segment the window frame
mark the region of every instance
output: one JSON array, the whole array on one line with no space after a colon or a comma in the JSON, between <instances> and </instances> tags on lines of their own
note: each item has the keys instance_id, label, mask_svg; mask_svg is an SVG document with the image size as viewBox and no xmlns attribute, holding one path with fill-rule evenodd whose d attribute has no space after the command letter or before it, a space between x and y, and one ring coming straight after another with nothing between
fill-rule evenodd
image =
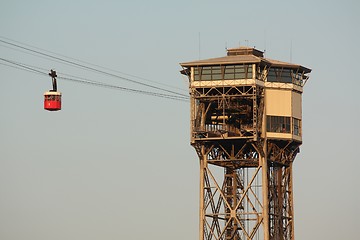
<instances>
[{"instance_id":1,"label":"window frame","mask_svg":"<svg viewBox=\"0 0 360 240\"><path fill-rule=\"evenodd\" d=\"M268 115L266 116L267 118L266 130L267 132L282 133L291 133L291 117L285 116L276 116Z\"/></svg>"},{"instance_id":2,"label":"window frame","mask_svg":"<svg viewBox=\"0 0 360 240\"><path fill-rule=\"evenodd\" d=\"M253 77L253 64L235 64L231 65L222 65L200 66L196 66L192 68L194 69L193 76L194 74L193 80L196 81L206 81L227 80L250 79L254 78Z\"/></svg>"}]
</instances>

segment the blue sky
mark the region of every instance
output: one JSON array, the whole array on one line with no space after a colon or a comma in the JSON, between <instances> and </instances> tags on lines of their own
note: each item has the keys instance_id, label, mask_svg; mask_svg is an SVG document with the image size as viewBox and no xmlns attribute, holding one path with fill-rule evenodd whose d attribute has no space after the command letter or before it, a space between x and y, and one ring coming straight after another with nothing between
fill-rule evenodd
<instances>
[{"instance_id":1,"label":"blue sky","mask_svg":"<svg viewBox=\"0 0 360 240\"><path fill-rule=\"evenodd\" d=\"M357 74L360 36L359 1L220 1L48 1L13 1L0 0L0 36L118 71L187 90L186 79L179 74L180 62L225 55L225 47L248 45L266 51L266 57L301 64L314 70L303 93L303 145L294 165L295 231L297 239L356 239L360 194L357 186L360 181L357 147L359 140L360 99L357 91L360 87ZM53 113L42 110L43 93L51 87L50 78L0 65L0 134L0 239L12 240L143 239L198 239L198 158L189 143L189 107L187 103L85 85L59 80L58 87L63 93L63 111ZM89 79L132 88L141 88L133 84L17 51L0 44L0 57Z\"/></svg>"}]
</instances>

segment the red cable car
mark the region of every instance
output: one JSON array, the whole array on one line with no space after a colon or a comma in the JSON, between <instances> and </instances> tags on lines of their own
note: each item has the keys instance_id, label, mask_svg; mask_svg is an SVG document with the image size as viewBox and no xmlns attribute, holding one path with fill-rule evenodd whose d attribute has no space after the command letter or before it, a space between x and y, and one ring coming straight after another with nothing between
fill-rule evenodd
<instances>
[{"instance_id":1,"label":"red cable car","mask_svg":"<svg viewBox=\"0 0 360 240\"><path fill-rule=\"evenodd\" d=\"M49 74L52 78L53 89L48 91L44 93L44 109L50 111L56 111L61 110L61 92L58 92L57 89L56 76L57 78L56 71L51 70L51 71Z\"/></svg>"},{"instance_id":2,"label":"red cable car","mask_svg":"<svg viewBox=\"0 0 360 240\"><path fill-rule=\"evenodd\" d=\"M44 109L50 111L56 111L61 110L61 92L55 92L51 91L49 92L45 92L44 95Z\"/></svg>"}]
</instances>

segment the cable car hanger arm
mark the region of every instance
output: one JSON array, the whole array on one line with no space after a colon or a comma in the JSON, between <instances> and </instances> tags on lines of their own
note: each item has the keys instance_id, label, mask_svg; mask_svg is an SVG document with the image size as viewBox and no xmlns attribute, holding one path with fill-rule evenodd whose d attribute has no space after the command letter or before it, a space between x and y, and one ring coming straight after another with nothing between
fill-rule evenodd
<instances>
[{"instance_id":1,"label":"cable car hanger arm","mask_svg":"<svg viewBox=\"0 0 360 240\"><path fill-rule=\"evenodd\" d=\"M57 92L57 85L56 78L57 76L56 71L55 71L51 69L50 74L49 72L49 76L53 77L52 78L52 80L53 90L51 91Z\"/></svg>"}]
</instances>

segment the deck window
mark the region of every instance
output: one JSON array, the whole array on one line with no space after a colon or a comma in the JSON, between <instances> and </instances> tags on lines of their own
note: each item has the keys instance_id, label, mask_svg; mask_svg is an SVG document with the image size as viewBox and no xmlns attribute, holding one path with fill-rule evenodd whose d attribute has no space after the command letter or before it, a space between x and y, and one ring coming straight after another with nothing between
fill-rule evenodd
<instances>
[{"instance_id":1,"label":"deck window","mask_svg":"<svg viewBox=\"0 0 360 240\"><path fill-rule=\"evenodd\" d=\"M293 134L297 136L301 136L301 120L294 118L293 119Z\"/></svg>"},{"instance_id":2,"label":"deck window","mask_svg":"<svg viewBox=\"0 0 360 240\"><path fill-rule=\"evenodd\" d=\"M288 69L276 68L270 68L268 73L267 80L269 82L276 82L289 83L293 83L292 77L293 75L292 70Z\"/></svg>"},{"instance_id":3,"label":"deck window","mask_svg":"<svg viewBox=\"0 0 360 240\"><path fill-rule=\"evenodd\" d=\"M243 65L226 65L222 66L218 65L216 66L212 66L194 67L194 81L202 81L221 80L250 79L252 79L252 65L250 64L245 64L247 65L241 64Z\"/></svg>"},{"instance_id":4,"label":"deck window","mask_svg":"<svg viewBox=\"0 0 360 240\"><path fill-rule=\"evenodd\" d=\"M267 116L267 131L269 132L286 133L290 133L290 117L280 116Z\"/></svg>"}]
</instances>

